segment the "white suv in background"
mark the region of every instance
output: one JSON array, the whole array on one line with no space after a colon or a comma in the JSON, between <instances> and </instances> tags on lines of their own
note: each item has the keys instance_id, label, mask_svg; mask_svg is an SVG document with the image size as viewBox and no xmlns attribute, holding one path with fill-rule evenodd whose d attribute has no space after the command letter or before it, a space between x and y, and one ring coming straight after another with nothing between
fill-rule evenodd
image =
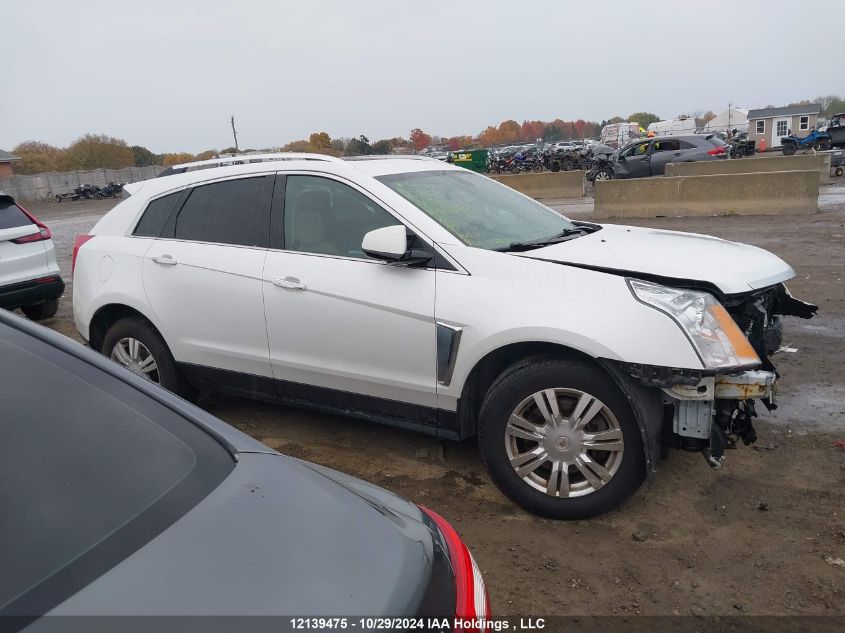
<instances>
[{"instance_id":1,"label":"white suv in background","mask_svg":"<svg viewBox=\"0 0 845 633\"><path fill-rule=\"evenodd\" d=\"M816 308L792 298L782 283L795 274L779 257L758 248L710 237L649 229L571 221L537 202L483 176L432 159L403 157L346 161L312 155L302 160L223 167L146 181L76 242L73 304L77 328L92 347L134 371L189 399L200 390L218 390L355 416L456 440L476 436L483 459L499 489L527 510L555 518L586 518L618 507L655 468L662 449L670 445L703 452L711 466L720 467L726 446L737 439L753 442L754 397L772 407L776 374L770 358L781 340L780 315L812 316Z\"/></svg>"},{"instance_id":2,"label":"white suv in background","mask_svg":"<svg viewBox=\"0 0 845 633\"><path fill-rule=\"evenodd\" d=\"M61 277L50 230L43 224L16 203L12 197L0 191L0 308L11 309L20 308L26 316L34 320L43 320L54 316L58 309L58 302L64 291L64 283Z\"/></svg>"}]
</instances>

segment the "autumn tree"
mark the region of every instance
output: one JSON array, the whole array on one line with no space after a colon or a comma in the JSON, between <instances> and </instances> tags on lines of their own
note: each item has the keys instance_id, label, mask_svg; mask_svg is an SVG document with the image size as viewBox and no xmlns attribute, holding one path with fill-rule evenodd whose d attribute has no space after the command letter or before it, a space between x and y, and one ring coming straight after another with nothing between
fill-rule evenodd
<instances>
[{"instance_id":1,"label":"autumn tree","mask_svg":"<svg viewBox=\"0 0 845 633\"><path fill-rule=\"evenodd\" d=\"M627 119L628 122L636 122L643 128L647 128L649 124L658 122L662 119L656 114L648 112L634 112Z\"/></svg>"},{"instance_id":2,"label":"autumn tree","mask_svg":"<svg viewBox=\"0 0 845 633\"><path fill-rule=\"evenodd\" d=\"M430 145L432 140L431 136L417 127L410 132L410 140L416 150L420 151Z\"/></svg>"},{"instance_id":3,"label":"autumn tree","mask_svg":"<svg viewBox=\"0 0 845 633\"><path fill-rule=\"evenodd\" d=\"M151 151L145 147L136 145L129 148L133 152L134 158L134 165L138 167L150 166L156 163L157 156Z\"/></svg>"},{"instance_id":4,"label":"autumn tree","mask_svg":"<svg viewBox=\"0 0 845 633\"><path fill-rule=\"evenodd\" d=\"M508 120L501 122L498 128L500 138L500 142L507 143L512 143L520 140L521 127L515 120Z\"/></svg>"},{"instance_id":5,"label":"autumn tree","mask_svg":"<svg viewBox=\"0 0 845 633\"><path fill-rule=\"evenodd\" d=\"M351 139L347 145L346 150L346 155L350 156L369 155L373 153L373 149L369 142L369 140L365 135L361 135L357 138Z\"/></svg>"},{"instance_id":6,"label":"autumn tree","mask_svg":"<svg viewBox=\"0 0 845 633\"><path fill-rule=\"evenodd\" d=\"M209 160L215 158L218 154L216 149L204 150L206 151L201 152L195 156L195 160L199 161L204 160Z\"/></svg>"},{"instance_id":7,"label":"autumn tree","mask_svg":"<svg viewBox=\"0 0 845 633\"><path fill-rule=\"evenodd\" d=\"M327 150L331 148L331 139L327 132L315 132L310 135L309 142L314 149L314 151Z\"/></svg>"},{"instance_id":8,"label":"autumn tree","mask_svg":"<svg viewBox=\"0 0 845 633\"><path fill-rule=\"evenodd\" d=\"M72 166L77 169L94 169L103 168L118 169L135 164L135 154L127 145L124 140L104 135L87 134L72 143L67 150L69 159Z\"/></svg>"},{"instance_id":9,"label":"autumn tree","mask_svg":"<svg viewBox=\"0 0 845 633\"><path fill-rule=\"evenodd\" d=\"M163 166L170 166L194 161L195 157L192 153L182 152L180 153L166 153L161 156Z\"/></svg>"},{"instance_id":10,"label":"autumn tree","mask_svg":"<svg viewBox=\"0 0 845 633\"><path fill-rule=\"evenodd\" d=\"M380 155L386 155L391 153L392 151L389 139L382 139L372 144L372 150L373 154Z\"/></svg>"},{"instance_id":11,"label":"autumn tree","mask_svg":"<svg viewBox=\"0 0 845 633\"><path fill-rule=\"evenodd\" d=\"M19 174L35 174L45 172L63 171L69 168L69 164L66 150L38 141L26 141L13 148L12 153L18 156L21 160L15 164L15 172Z\"/></svg>"},{"instance_id":12,"label":"autumn tree","mask_svg":"<svg viewBox=\"0 0 845 633\"><path fill-rule=\"evenodd\" d=\"M828 117L844 112L845 112L845 98L838 95L819 96L815 101L815 103L819 103L821 107L821 116Z\"/></svg>"},{"instance_id":13,"label":"autumn tree","mask_svg":"<svg viewBox=\"0 0 845 633\"><path fill-rule=\"evenodd\" d=\"M281 148L281 151L286 152L312 152L312 147L309 141L303 140L296 140L298 141L293 141L285 145Z\"/></svg>"}]
</instances>

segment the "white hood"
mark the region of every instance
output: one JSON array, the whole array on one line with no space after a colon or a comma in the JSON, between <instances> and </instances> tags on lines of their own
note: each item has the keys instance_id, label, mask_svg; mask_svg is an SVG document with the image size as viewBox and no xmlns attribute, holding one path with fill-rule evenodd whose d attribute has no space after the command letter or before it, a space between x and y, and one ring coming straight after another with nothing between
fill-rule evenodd
<instances>
[{"instance_id":1,"label":"white hood","mask_svg":"<svg viewBox=\"0 0 845 633\"><path fill-rule=\"evenodd\" d=\"M598 231L572 240L518 254L527 257L576 264L596 268L647 274L673 279L709 282L726 294L742 293L762 288L790 279L795 273L788 264L768 251L752 246L705 235L609 224Z\"/></svg>"}]
</instances>

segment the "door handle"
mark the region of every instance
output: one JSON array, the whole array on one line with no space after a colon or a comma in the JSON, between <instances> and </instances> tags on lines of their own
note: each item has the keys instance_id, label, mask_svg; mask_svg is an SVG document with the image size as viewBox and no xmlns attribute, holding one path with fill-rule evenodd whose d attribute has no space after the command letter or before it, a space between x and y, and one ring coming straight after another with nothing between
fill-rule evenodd
<instances>
[{"instance_id":1,"label":"door handle","mask_svg":"<svg viewBox=\"0 0 845 633\"><path fill-rule=\"evenodd\" d=\"M158 264L166 266L172 266L177 264L177 260L170 255L165 254L165 255L156 256L152 257L152 261Z\"/></svg>"},{"instance_id":2,"label":"door handle","mask_svg":"<svg viewBox=\"0 0 845 633\"><path fill-rule=\"evenodd\" d=\"M295 278L288 277L283 279L277 279L273 280L274 286L286 289L305 291L308 287Z\"/></svg>"}]
</instances>

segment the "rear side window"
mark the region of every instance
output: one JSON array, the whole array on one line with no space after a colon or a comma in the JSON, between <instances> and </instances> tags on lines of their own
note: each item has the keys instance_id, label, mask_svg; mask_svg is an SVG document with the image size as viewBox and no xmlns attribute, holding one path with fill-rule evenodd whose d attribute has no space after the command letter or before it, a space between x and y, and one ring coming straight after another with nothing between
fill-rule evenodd
<instances>
[{"instance_id":1,"label":"rear side window","mask_svg":"<svg viewBox=\"0 0 845 633\"><path fill-rule=\"evenodd\" d=\"M682 149L694 149L697 147L696 146L688 141L681 139L679 142L681 150Z\"/></svg>"},{"instance_id":2,"label":"rear side window","mask_svg":"<svg viewBox=\"0 0 845 633\"><path fill-rule=\"evenodd\" d=\"M25 226L33 224L33 221L13 202L8 199L0 199L0 230Z\"/></svg>"},{"instance_id":3,"label":"rear side window","mask_svg":"<svg viewBox=\"0 0 845 633\"><path fill-rule=\"evenodd\" d=\"M231 180L199 186L193 189L176 218L174 233L176 239L237 245L267 247L269 235L269 212L273 178L264 176Z\"/></svg>"},{"instance_id":4,"label":"rear side window","mask_svg":"<svg viewBox=\"0 0 845 633\"><path fill-rule=\"evenodd\" d=\"M151 201L144 212L133 233L133 235L141 237L160 237L168 220L183 192L176 192Z\"/></svg>"},{"instance_id":5,"label":"rear side window","mask_svg":"<svg viewBox=\"0 0 845 633\"><path fill-rule=\"evenodd\" d=\"M679 140L675 139L670 139L668 140L664 140L654 141L653 146L653 152L678 151L681 146Z\"/></svg>"}]
</instances>

